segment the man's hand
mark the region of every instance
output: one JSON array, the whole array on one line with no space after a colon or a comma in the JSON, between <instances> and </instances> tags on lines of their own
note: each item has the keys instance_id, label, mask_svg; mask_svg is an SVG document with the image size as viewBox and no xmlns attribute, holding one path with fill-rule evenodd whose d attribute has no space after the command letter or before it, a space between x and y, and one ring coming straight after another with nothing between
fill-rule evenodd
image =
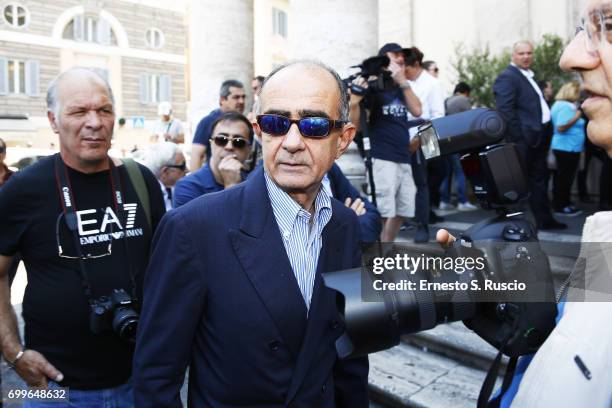
<instances>
[{"instance_id":1,"label":"man's hand","mask_svg":"<svg viewBox=\"0 0 612 408\"><path fill-rule=\"evenodd\" d=\"M358 105L365 95L365 91L363 95L357 95L352 92L349 86L350 98L350 104L353 105ZM365 78L359 76L353 80L352 83L353 84L361 87L365 90L367 90L369 85Z\"/></svg>"},{"instance_id":2,"label":"man's hand","mask_svg":"<svg viewBox=\"0 0 612 408\"><path fill-rule=\"evenodd\" d=\"M29 385L33 387L41 387L46 388L48 384L48 378L56 382L61 382L63 379L63 374L52 365L43 355L36 351L32 350L26 350L20 359L16 362L15 370L24 381Z\"/></svg>"},{"instance_id":3,"label":"man's hand","mask_svg":"<svg viewBox=\"0 0 612 408\"><path fill-rule=\"evenodd\" d=\"M441 229L437 231L436 236L436 241L443 247L447 247L451 245L456 239L453 235L451 235L448 231L444 229Z\"/></svg>"},{"instance_id":4,"label":"man's hand","mask_svg":"<svg viewBox=\"0 0 612 408\"><path fill-rule=\"evenodd\" d=\"M410 153L414 153L420 148L421 144L421 142L419 137L414 137L410 142L410 143L409 147Z\"/></svg>"},{"instance_id":5,"label":"man's hand","mask_svg":"<svg viewBox=\"0 0 612 408\"><path fill-rule=\"evenodd\" d=\"M225 157L220 161L219 166L219 171L223 180L224 187L228 188L241 182L241 171L243 166L241 162L236 159L236 155L230 155Z\"/></svg>"},{"instance_id":6,"label":"man's hand","mask_svg":"<svg viewBox=\"0 0 612 408\"><path fill-rule=\"evenodd\" d=\"M388 68L391 72L392 79L394 80L397 85L400 85L404 83L407 79L405 75L405 68L397 63L398 62L391 61L388 67Z\"/></svg>"},{"instance_id":7,"label":"man's hand","mask_svg":"<svg viewBox=\"0 0 612 408\"><path fill-rule=\"evenodd\" d=\"M346 207L347 207L353 210L357 215L358 216L365 215L366 211L365 205L361 198L356 198L353 202L350 197L347 197L344 203Z\"/></svg>"}]
</instances>

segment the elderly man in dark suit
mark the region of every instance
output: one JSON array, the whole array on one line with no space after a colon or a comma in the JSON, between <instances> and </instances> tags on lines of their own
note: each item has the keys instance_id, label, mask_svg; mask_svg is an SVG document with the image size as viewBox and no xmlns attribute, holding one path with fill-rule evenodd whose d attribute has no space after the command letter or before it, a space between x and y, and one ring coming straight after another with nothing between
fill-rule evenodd
<instances>
[{"instance_id":1,"label":"elderly man in dark suit","mask_svg":"<svg viewBox=\"0 0 612 408\"><path fill-rule=\"evenodd\" d=\"M186 368L190 366L189 385L189 407L367 407L367 358L339 361L334 343L344 330L333 292L323 284L321 274L357 266L360 262L359 227L356 213L331 197L321 179L354 138L355 128L348 120L348 98L341 80L333 70L315 62L297 62L279 68L272 72L262 87L254 130L262 140L264 167L246 182L218 193L204 195L171 212L163 219L156 235L146 282L134 367L135 400L138 407L181 407L179 394Z\"/></svg>"},{"instance_id":2,"label":"elderly man in dark suit","mask_svg":"<svg viewBox=\"0 0 612 408\"><path fill-rule=\"evenodd\" d=\"M547 193L548 189L548 172L546 162L546 157L552 132L551 118L550 111L541 91L534 79L534 73L529 69L533 61L533 45L525 40L514 44L511 64L498 75L493 87L497 109L507 122L505 141L516 144L527 168L530 185L530 206L538 227L543 230L556 229L565 229L566 225L557 221L553 218Z\"/></svg>"}]
</instances>

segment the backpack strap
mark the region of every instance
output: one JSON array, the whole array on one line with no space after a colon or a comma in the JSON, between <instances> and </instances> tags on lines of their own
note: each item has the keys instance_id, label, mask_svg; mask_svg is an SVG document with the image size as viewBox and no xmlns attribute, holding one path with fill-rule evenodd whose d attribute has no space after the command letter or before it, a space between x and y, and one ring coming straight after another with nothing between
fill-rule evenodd
<instances>
[{"instance_id":1,"label":"backpack strap","mask_svg":"<svg viewBox=\"0 0 612 408\"><path fill-rule=\"evenodd\" d=\"M126 167L127 173L145 213L147 222L150 230L152 231L152 223L149 193L144 178L138 165L133 159L123 158L121 160Z\"/></svg>"}]
</instances>

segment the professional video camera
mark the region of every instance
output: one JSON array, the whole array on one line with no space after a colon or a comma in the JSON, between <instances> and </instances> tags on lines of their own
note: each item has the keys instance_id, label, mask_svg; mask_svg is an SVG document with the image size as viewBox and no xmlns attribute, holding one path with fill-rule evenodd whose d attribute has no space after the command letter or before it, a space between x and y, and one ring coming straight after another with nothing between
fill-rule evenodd
<instances>
[{"instance_id":1,"label":"professional video camera","mask_svg":"<svg viewBox=\"0 0 612 408\"><path fill-rule=\"evenodd\" d=\"M364 60L361 64L350 67L353 68L358 68L359 72L344 79L346 86L349 87L353 94L362 96L367 94L368 90L389 89L393 86L393 80L391 77L391 73L386 69L390 63L388 56L374 56ZM361 77L368 81L368 87L367 89L358 85L353 84L353 80L359 77ZM369 79L373 77L377 79Z\"/></svg>"},{"instance_id":2,"label":"professional video camera","mask_svg":"<svg viewBox=\"0 0 612 408\"><path fill-rule=\"evenodd\" d=\"M535 352L554 328L556 313L555 295L548 259L539 246L536 230L518 211L529 196L523 164L514 144L496 144L503 138L505 124L498 112L488 109L475 109L469 111L433 120L418 127L424 156L429 158L462 152L461 163L482 207L497 210L497 215L474 225L459 236L444 254L444 262L450 261L451 268L441 267L441 262L432 267L406 268L391 262L384 272L376 271L372 267L400 255L392 250L379 258L368 255L362 268L331 273L324 276L326 285L337 291L337 302L345 318L346 332L337 340L336 347L340 357L359 356L398 345L401 335L427 330L441 323L463 320L464 324L497 349L499 353L483 385L478 406L485 404L492 392L503 353L511 358L506 375L510 379L518 356ZM529 290L523 292L505 290L522 284ZM462 259L481 259L480 268L478 263L455 262ZM501 395L511 383L506 379ZM488 286L493 290L482 290Z\"/></svg>"}]
</instances>

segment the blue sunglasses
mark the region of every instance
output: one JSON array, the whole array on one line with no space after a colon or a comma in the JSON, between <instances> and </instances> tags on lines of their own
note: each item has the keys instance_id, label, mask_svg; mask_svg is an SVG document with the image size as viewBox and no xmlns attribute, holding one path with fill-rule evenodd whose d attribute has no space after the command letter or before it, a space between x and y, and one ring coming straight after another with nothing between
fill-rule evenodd
<instances>
[{"instance_id":1,"label":"blue sunglasses","mask_svg":"<svg viewBox=\"0 0 612 408\"><path fill-rule=\"evenodd\" d=\"M322 117L308 117L300 119L291 119L285 116L272 114L257 115L257 122L262 132L275 136L283 136L287 134L292 124L297 124L299 131L304 137L313 138L324 138L328 136L332 129L342 128L348 121L334 120Z\"/></svg>"}]
</instances>

